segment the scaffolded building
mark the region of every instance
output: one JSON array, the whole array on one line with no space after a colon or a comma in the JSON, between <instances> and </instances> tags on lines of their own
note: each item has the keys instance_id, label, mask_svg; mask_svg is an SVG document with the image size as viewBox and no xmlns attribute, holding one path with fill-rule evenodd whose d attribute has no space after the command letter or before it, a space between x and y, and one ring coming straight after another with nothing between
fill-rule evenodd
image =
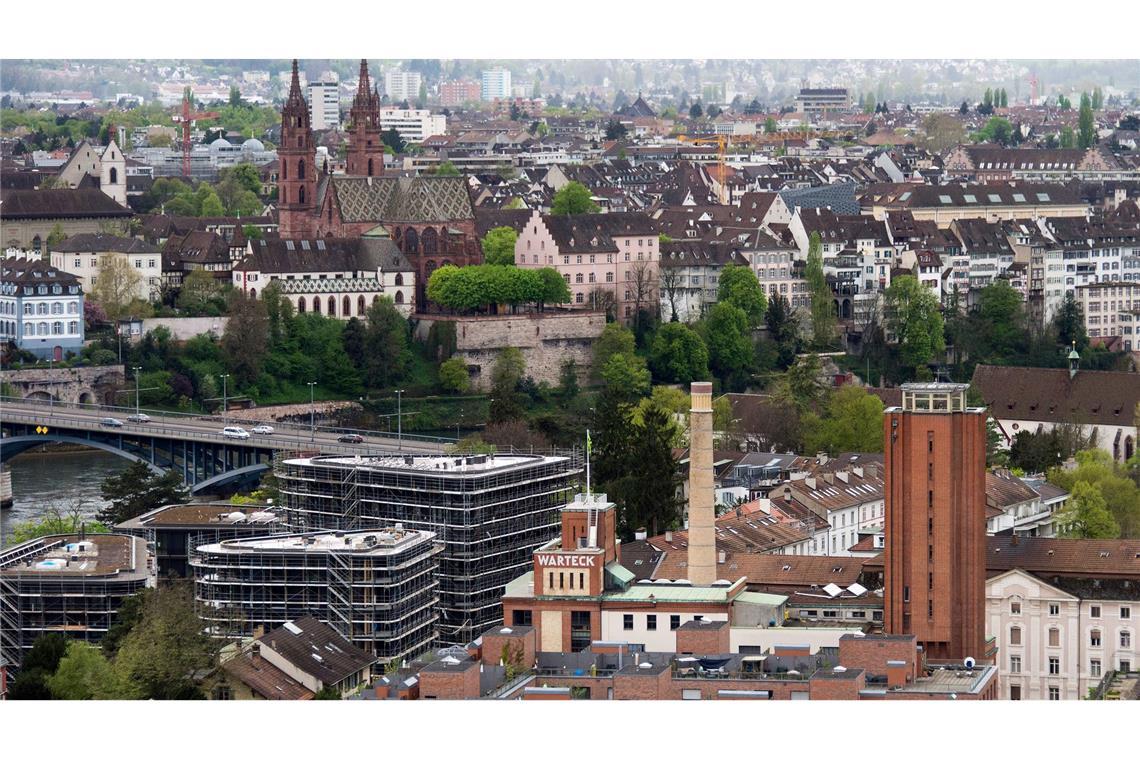
<instances>
[{"instance_id":1,"label":"scaffolded building","mask_svg":"<svg viewBox=\"0 0 1140 760\"><path fill-rule=\"evenodd\" d=\"M272 629L309 614L332 627L352 643L384 661L410 660L434 645L439 583L437 576L439 548L432 533L396 527L392 529L289 534L237 539L196 546L189 556L194 575L196 608L212 636L238 640Z\"/></svg>"},{"instance_id":2,"label":"scaffolded building","mask_svg":"<svg viewBox=\"0 0 1140 760\"><path fill-rule=\"evenodd\" d=\"M464 645L502 618L501 598L505 585L529 569L533 551L559 535L560 511L576 492L581 463L576 454L553 456L512 454L468 456L413 455L399 456L318 456L283 460L276 472L285 522L294 530L375 528L400 523L411 528L435 532L443 545L439 570L439 636L441 644Z\"/></svg>"},{"instance_id":3,"label":"scaffolded building","mask_svg":"<svg viewBox=\"0 0 1140 760\"><path fill-rule=\"evenodd\" d=\"M0 554L0 665L16 671L25 653L40 635L59 633L76 640L97 643L112 625L124 599L155 583L155 576L144 538L125 535L94 534L40 537L17 545Z\"/></svg>"}]
</instances>

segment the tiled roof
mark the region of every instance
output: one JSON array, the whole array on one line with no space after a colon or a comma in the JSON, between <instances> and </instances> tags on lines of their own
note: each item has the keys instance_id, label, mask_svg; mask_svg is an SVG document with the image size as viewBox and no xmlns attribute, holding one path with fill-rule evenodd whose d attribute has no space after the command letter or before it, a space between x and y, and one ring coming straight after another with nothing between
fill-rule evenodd
<instances>
[{"instance_id":1,"label":"tiled roof","mask_svg":"<svg viewBox=\"0 0 1140 760\"><path fill-rule=\"evenodd\" d=\"M336 175L329 178L329 184L343 220L348 223L367 221L430 223L474 219L475 211L465 177L351 177Z\"/></svg>"},{"instance_id":2,"label":"tiled roof","mask_svg":"<svg viewBox=\"0 0 1140 760\"><path fill-rule=\"evenodd\" d=\"M829 208L837 214L859 214L861 210L860 205L855 196L855 183L844 182L816 187L783 190L779 194L789 209L793 209L797 206L804 208Z\"/></svg>"},{"instance_id":3,"label":"tiled roof","mask_svg":"<svg viewBox=\"0 0 1140 760\"><path fill-rule=\"evenodd\" d=\"M3 282L24 285L59 285L63 286L78 285L78 280L76 276L52 266L44 260L20 258L8 258L0 261L0 278Z\"/></svg>"},{"instance_id":4,"label":"tiled roof","mask_svg":"<svg viewBox=\"0 0 1140 760\"><path fill-rule=\"evenodd\" d=\"M133 211L122 206L98 189L53 189L49 190L0 190L0 219L41 219L97 217L110 218L133 217Z\"/></svg>"},{"instance_id":5,"label":"tiled roof","mask_svg":"<svg viewBox=\"0 0 1140 760\"><path fill-rule=\"evenodd\" d=\"M1017 419L1041 422L1064 422L1120 426L1132 426L1140 396L1140 374L1123 372L1079 371L1071 378L1069 370L978 365L971 382L980 392L994 417L1000 419Z\"/></svg>"},{"instance_id":6,"label":"tiled roof","mask_svg":"<svg viewBox=\"0 0 1140 760\"><path fill-rule=\"evenodd\" d=\"M314 693L263 658L255 660L252 656L243 653L223 664L222 669L228 674L244 683L255 693L267 700L304 700L313 699Z\"/></svg>"},{"instance_id":7,"label":"tiled roof","mask_svg":"<svg viewBox=\"0 0 1140 760\"><path fill-rule=\"evenodd\" d=\"M138 238L117 236L98 233L80 233L72 236L51 248L53 252L73 253L102 252L142 253L158 253L161 249Z\"/></svg>"},{"instance_id":8,"label":"tiled roof","mask_svg":"<svg viewBox=\"0 0 1140 760\"><path fill-rule=\"evenodd\" d=\"M239 271L254 271L268 273L370 271L412 271L413 268L391 240L382 238L325 238L314 240L297 240L265 239L253 241L250 252L234 268Z\"/></svg>"},{"instance_id":9,"label":"tiled roof","mask_svg":"<svg viewBox=\"0 0 1140 760\"><path fill-rule=\"evenodd\" d=\"M272 631L260 640L262 646L270 648L300 670L316 678L325 685L335 684L375 662L376 658L347 641L333 629L311 616L304 616Z\"/></svg>"},{"instance_id":10,"label":"tiled roof","mask_svg":"<svg viewBox=\"0 0 1140 760\"><path fill-rule=\"evenodd\" d=\"M728 552L724 563L717 563L717 579L734 581L745 576L749 586L762 586L766 588L823 586L831 582L844 587L858 581L863 570L864 557L836 557ZM687 550L667 552L653 578L671 579L688 577Z\"/></svg>"}]
</instances>

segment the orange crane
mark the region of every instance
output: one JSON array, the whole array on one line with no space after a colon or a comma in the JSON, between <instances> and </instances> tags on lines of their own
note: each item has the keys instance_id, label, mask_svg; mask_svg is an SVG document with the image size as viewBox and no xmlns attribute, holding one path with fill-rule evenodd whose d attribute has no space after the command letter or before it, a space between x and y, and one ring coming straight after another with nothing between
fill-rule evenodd
<instances>
[{"instance_id":1,"label":"orange crane","mask_svg":"<svg viewBox=\"0 0 1140 760\"><path fill-rule=\"evenodd\" d=\"M729 140L727 136L719 134L712 138L699 138L691 137L682 134L678 136L679 141L699 145L715 145L717 149L717 164L719 168L718 177L720 188L719 198L722 205L730 205L728 200L729 194L726 167L726 151Z\"/></svg>"},{"instance_id":2,"label":"orange crane","mask_svg":"<svg viewBox=\"0 0 1140 760\"><path fill-rule=\"evenodd\" d=\"M173 116L173 121L182 124L182 174L184 178L191 178L191 129L193 124L199 121L217 118L221 115L216 112L200 112L191 114L190 107L189 87L184 93L182 108L182 113Z\"/></svg>"}]
</instances>

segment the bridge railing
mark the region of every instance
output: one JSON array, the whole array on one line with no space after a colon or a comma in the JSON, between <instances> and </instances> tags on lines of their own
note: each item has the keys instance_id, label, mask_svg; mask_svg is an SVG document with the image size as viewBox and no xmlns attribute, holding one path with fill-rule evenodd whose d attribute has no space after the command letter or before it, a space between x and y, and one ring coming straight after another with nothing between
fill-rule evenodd
<instances>
[{"instance_id":1,"label":"bridge railing","mask_svg":"<svg viewBox=\"0 0 1140 760\"><path fill-rule=\"evenodd\" d=\"M289 430L299 435L312 433L330 435L339 435L349 433L358 434L364 437L385 440L402 440L440 445L456 443L458 439L451 437L432 436L410 433L404 433L398 437L389 432L334 426L311 425L290 421L273 421L272 426L276 430ZM83 404L47 399L38 399L0 396L0 414L7 416L7 412L13 405L42 407L49 410L62 409L75 409L81 411L110 415L135 415L136 407L132 405ZM164 421L183 422L212 422L222 426L228 425L255 426L261 424L271 424L264 421L241 417L239 413L228 413L224 416L215 414L209 415L161 410L153 410L139 406L138 411L151 417L151 422L141 424L152 427L159 425Z\"/></svg>"}]
</instances>

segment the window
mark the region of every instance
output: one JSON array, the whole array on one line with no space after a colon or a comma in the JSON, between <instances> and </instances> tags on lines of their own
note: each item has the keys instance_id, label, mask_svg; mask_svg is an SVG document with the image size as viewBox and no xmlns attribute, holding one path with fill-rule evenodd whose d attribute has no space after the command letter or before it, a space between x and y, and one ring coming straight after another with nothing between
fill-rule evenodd
<instances>
[{"instance_id":1,"label":"window","mask_svg":"<svg viewBox=\"0 0 1140 760\"><path fill-rule=\"evenodd\" d=\"M1021 603L1018 601L1013 601L1010 605L1010 611L1012 615L1021 615Z\"/></svg>"},{"instance_id":2,"label":"window","mask_svg":"<svg viewBox=\"0 0 1140 760\"><path fill-rule=\"evenodd\" d=\"M1130 660L1122 659L1119 666L1118 671L1126 673L1131 672Z\"/></svg>"},{"instance_id":3,"label":"window","mask_svg":"<svg viewBox=\"0 0 1140 760\"><path fill-rule=\"evenodd\" d=\"M1131 648L1131 635L1130 631L1121 631L1119 635L1120 645L1121 648Z\"/></svg>"},{"instance_id":4,"label":"window","mask_svg":"<svg viewBox=\"0 0 1140 760\"><path fill-rule=\"evenodd\" d=\"M1122 606L1120 609L1120 619L1130 619L1131 607Z\"/></svg>"},{"instance_id":5,"label":"window","mask_svg":"<svg viewBox=\"0 0 1140 760\"><path fill-rule=\"evenodd\" d=\"M654 613L649 615L647 615L646 622L646 629L649 631L657 631L657 617Z\"/></svg>"},{"instance_id":6,"label":"window","mask_svg":"<svg viewBox=\"0 0 1140 760\"><path fill-rule=\"evenodd\" d=\"M1059 657L1050 657L1048 659L1049 675L1060 675L1060 662Z\"/></svg>"},{"instance_id":7,"label":"window","mask_svg":"<svg viewBox=\"0 0 1140 760\"><path fill-rule=\"evenodd\" d=\"M1021 701L1021 689L1020 685L1010 685L1010 701Z\"/></svg>"},{"instance_id":8,"label":"window","mask_svg":"<svg viewBox=\"0 0 1140 760\"><path fill-rule=\"evenodd\" d=\"M1021 631L1020 627L1012 627L1010 630L1010 644L1018 646L1021 645Z\"/></svg>"},{"instance_id":9,"label":"window","mask_svg":"<svg viewBox=\"0 0 1140 760\"><path fill-rule=\"evenodd\" d=\"M1049 686L1049 701L1060 701L1060 696L1059 687L1053 686Z\"/></svg>"},{"instance_id":10,"label":"window","mask_svg":"<svg viewBox=\"0 0 1140 760\"><path fill-rule=\"evenodd\" d=\"M670 615L670 630L675 630L681 626L680 615Z\"/></svg>"},{"instance_id":11,"label":"window","mask_svg":"<svg viewBox=\"0 0 1140 760\"><path fill-rule=\"evenodd\" d=\"M233 700L232 691L228 685L220 685L214 688L213 699L218 700Z\"/></svg>"},{"instance_id":12,"label":"window","mask_svg":"<svg viewBox=\"0 0 1140 760\"><path fill-rule=\"evenodd\" d=\"M1054 603L1050 603L1048 608L1048 612L1049 616L1059 616L1060 612L1060 608L1059 604Z\"/></svg>"},{"instance_id":13,"label":"window","mask_svg":"<svg viewBox=\"0 0 1140 760\"><path fill-rule=\"evenodd\" d=\"M1048 646L1055 647L1060 646L1060 630L1057 628L1050 628L1048 631Z\"/></svg>"},{"instance_id":14,"label":"window","mask_svg":"<svg viewBox=\"0 0 1140 760\"><path fill-rule=\"evenodd\" d=\"M682 689L682 700L701 700L701 691L698 689Z\"/></svg>"},{"instance_id":15,"label":"window","mask_svg":"<svg viewBox=\"0 0 1140 760\"><path fill-rule=\"evenodd\" d=\"M512 624L515 626L529 626L533 625L532 610L514 610L512 614Z\"/></svg>"},{"instance_id":16,"label":"window","mask_svg":"<svg viewBox=\"0 0 1140 760\"><path fill-rule=\"evenodd\" d=\"M1091 659L1090 661L1089 672L1090 676L1095 677L1100 677L1102 673L1101 659Z\"/></svg>"},{"instance_id":17,"label":"window","mask_svg":"<svg viewBox=\"0 0 1140 760\"><path fill-rule=\"evenodd\" d=\"M623 630L633 630L634 626L634 620L632 614L623 614Z\"/></svg>"},{"instance_id":18,"label":"window","mask_svg":"<svg viewBox=\"0 0 1140 760\"><path fill-rule=\"evenodd\" d=\"M1010 673L1021 673L1021 655L1010 655Z\"/></svg>"},{"instance_id":19,"label":"window","mask_svg":"<svg viewBox=\"0 0 1140 760\"><path fill-rule=\"evenodd\" d=\"M1101 607L1098 605L1094 605L1090 607L1090 617L1096 619L1101 618Z\"/></svg>"},{"instance_id":20,"label":"window","mask_svg":"<svg viewBox=\"0 0 1140 760\"><path fill-rule=\"evenodd\" d=\"M1090 647L1101 647L1101 631L1096 629L1095 629L1090 632Z\"/></svg>"},{"instance_id":21,"label":"window","mask_svg":"<svg viewBox=\"0 0 1140 760\"><path fill-rule=\"evenodd\" d=\"M587 648L590 644L592 636L591 627L591 611L571 611L571 652L579 652Z\"/></svg>"},{"instance_id":22,"label":"window","mask_svg":"<svg viewBox=\"0 0 1140 760\"><path fill-rule=\"evenodd\" d=\"M823 610L823 618L838 618L838 610Z\"/></svg>"}]
</instances>

